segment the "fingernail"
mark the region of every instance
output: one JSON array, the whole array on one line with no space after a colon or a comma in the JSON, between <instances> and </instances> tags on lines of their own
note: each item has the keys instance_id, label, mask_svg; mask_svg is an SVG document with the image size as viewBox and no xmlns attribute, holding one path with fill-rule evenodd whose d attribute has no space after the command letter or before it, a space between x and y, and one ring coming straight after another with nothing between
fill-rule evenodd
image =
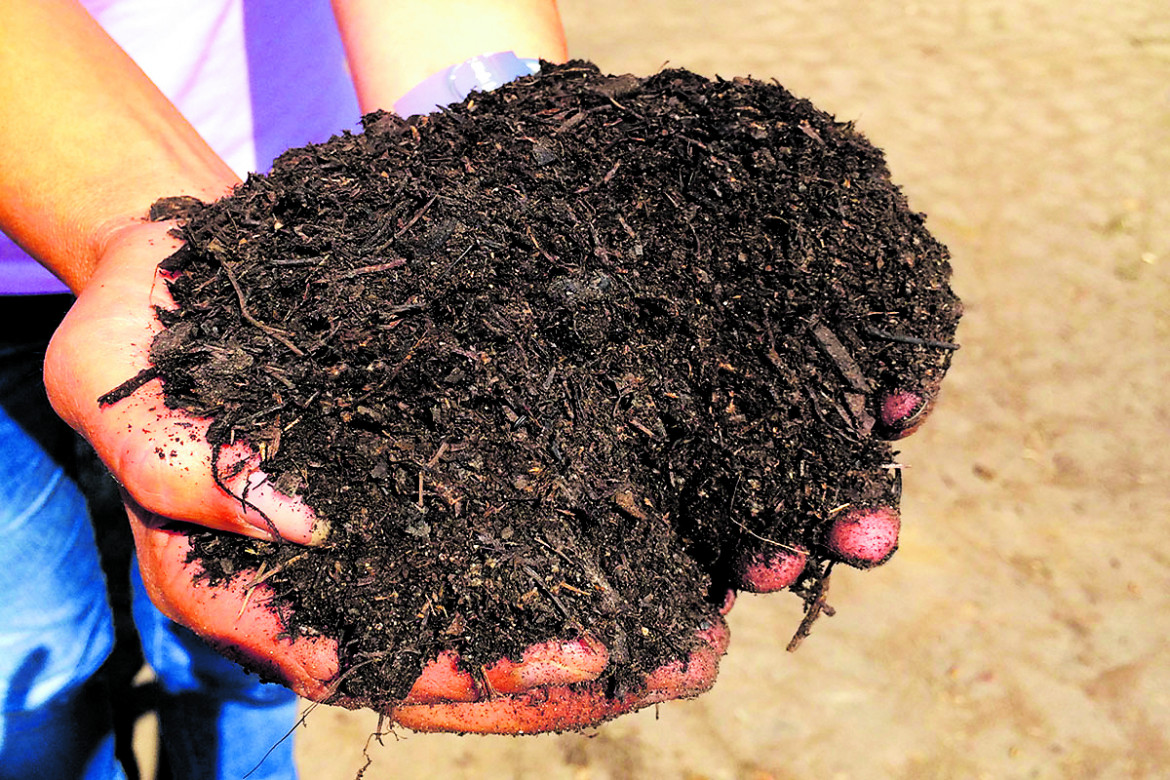
<instances>
[{"instance_id":1,"label":"fingernail","mask_svg":"<svg viewBox=\"0 0 1170 780\"><path fill-rule=\"evenodd\" d=\"M311 546L318 546L324 543L328 538L332 530L332 525L327 521L317 516L314 520L308 544Z\"/></svg>"}]
</instances>

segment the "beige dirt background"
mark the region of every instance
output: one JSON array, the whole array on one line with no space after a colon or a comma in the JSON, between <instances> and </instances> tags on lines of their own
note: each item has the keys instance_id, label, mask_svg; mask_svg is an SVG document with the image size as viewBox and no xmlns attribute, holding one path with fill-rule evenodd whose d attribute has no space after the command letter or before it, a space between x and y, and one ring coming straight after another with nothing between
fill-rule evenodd
<instances>
[{"instance_id":1,"label":"beige dirt background","mask_svg":"<svg viewBox=\"0 0 1170 780\"><path fill-rule=\"evenodd\" d=\"M932 423L901 448L906 469L902 548L888 566L868 573L842 569L834 579L835 618L822 621L798 654L783 652L801 614L792 596L743 596L730 618L733 640L716 687L700 699L664 705L581 734L518 738L399 734L371 747L366 778L487 778L601 780L612 778L1053 778L1170 776L1170 548L1166 544L1170 363L1170 201L1162 190L1170 173L1170 10L1163 0L869 0L670 0L562 0L572 54L594 60L608 71L648 74L668 63L707 75L772 77L844 120L850 120L887 152L893 175L954 255L954 285L967 304L957 359ZM351 780L364 763L363 749L377 716L321 707L298 733L298 755L304 778Z\"/></svg>"}]
</instances>

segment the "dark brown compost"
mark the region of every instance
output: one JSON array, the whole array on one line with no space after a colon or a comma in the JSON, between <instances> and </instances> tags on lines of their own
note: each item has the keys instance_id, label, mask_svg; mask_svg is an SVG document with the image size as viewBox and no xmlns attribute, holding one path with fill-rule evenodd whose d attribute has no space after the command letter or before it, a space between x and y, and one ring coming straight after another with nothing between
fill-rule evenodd
<instances>
[{"instance_id":1,"label":"dark brown compost","mask_svg":"<svg viewBox=\"0 0 1170 780\"><path fill-rule=\"evenodd\" d=\"M646 672L689 653L697 627L715 618L740 551L776 543L810 550L810 564L794 591L808 599L832 558L821 543L833 511L845 505L898 504L893 452L875 435L876 399L888 389L934 390L946 369L961 307L950 289L947 254L890 180L882 154L853 129L774 85L748 79L710 80L678 69L645 78L605 76L589 63L573 62L471 98L438 114L406 121L386 113L365 117L364 131L284 153L268 176L252 176L229 197L187 214L180 229L186 244L162 265L178 308L158 313L165 326L150 353L170 406L210 419L213 445L244 439L264 453L263 469L282 492L302 496L335 530L322 549L253 542L213 532L195 532L195 552L212 581L264 564L270 585L293 610L289 631L329 635L340 642L344 695L380 706L403 698L424 663L444 650L456 650L472 670L533 643L589 633L612 649L606 677L614 692L636 689Z\"/></svg>"}]
</instances>

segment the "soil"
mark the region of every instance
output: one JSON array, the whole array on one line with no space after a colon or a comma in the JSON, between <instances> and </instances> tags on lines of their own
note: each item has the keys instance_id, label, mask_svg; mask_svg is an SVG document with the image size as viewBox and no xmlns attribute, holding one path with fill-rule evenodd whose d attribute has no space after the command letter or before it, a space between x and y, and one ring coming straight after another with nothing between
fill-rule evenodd
<instances>
[{"instance_id":1,"label":"soil","mask_svg":"<svg viewBox=\"0 0 1170 780\"><path fill-rule=\"evenodd\" d=\"M365 117L365 132L284 153L268 176L252 176L227 199L188 209L180 229L185 245L162 265L178 308L157 312L165 327L150 351L169 405L213 420L208 438L218 447L243 438L262 453L264 470L283 493L300 496L334 527L326 546L311 549L195 531L195 552L212 581L264 565L269 584L292 609L289 630L334 636L341 646L342 696L380 706L402 699L425 661L453 649L471 670L537 642L589 632L612 650L605 680L614 694L636 689L647 672L690 651L696 627L715 617L742 552L771 544L808 550L809 564L793 591L811 604L832 559L821 543L833 512L846 505L897 504L901 487L890 446L880 438L875 402L885 391L935 389L950 363L960 306L950 289L948 255L891 182L881 153L851 128L773 84L666 70L646 79L604 75L588 63L572 61L424 118Z\"/></svg>"}]
</instances>

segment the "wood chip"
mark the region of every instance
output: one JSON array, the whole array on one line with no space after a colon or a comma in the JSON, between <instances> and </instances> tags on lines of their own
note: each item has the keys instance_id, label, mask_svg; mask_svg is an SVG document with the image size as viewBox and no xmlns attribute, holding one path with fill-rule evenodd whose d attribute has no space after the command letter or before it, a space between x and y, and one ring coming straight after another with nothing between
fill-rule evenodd
<instances>
[{"instance_id":1,"label":"wood chip","mask_svg":"<svg viewBox=\"0 0 1170 780\"><path fill-rule=\"evenodd\" d=\"M871 384L851 354L834 332L818 319L814 319L810 327L811 332L818 344L825 353L834 363L844 378L854 390L860 393L869 393L872 389Z\"/></svg>"}]
</instances>

